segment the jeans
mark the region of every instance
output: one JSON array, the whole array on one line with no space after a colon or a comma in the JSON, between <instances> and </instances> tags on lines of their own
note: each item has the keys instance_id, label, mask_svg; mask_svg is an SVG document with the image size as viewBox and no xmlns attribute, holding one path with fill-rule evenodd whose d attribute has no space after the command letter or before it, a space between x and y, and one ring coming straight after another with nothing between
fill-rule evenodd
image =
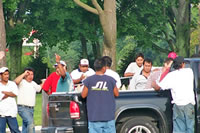
<instances>
[{"instance_id":1,"label":"jeans","mask_svg":"<svg viewBox=\"0 0 200 133\"><path fill-rule=\"evenodd\" d=\"M93 122L89 121L89 133L116 133L115 124L115 120L110 120L112 121L100 122Z\"/></svg>"},{"instance_id":2,"label":"jeans","mask_svg":"<svg viewBox=\"0 0 200 133\"><path fill-rule=\"evenodd\" d=\"M0 133L6 133L6 122L9 128L11 133L20 133L19 128L16 117L13 117L8 116L4 117L0 117Z\"/></svg>"},{"instance_id":3,"label":"jeans","mask_svg":"<svg viewBox=\"0 0 200 133\"><path fill-rule=\"evenodd\" d=\"M185 105L183 106L179 106L175 104L173 106L173 133L194 133L194 128L195 118L194 105L190 104Z\"/></svg>"},{"instance_id":4,"label":"jeans","mask_svg":"<svg viewBox=\"0 0 200 133\"><path fill-rule=\"evenodd\" d=\"M22 119L23 123L22 124L22 133L35 133L34 120L33 116L34 112L34 109L32 108L27 107L18 105L18 113Z\"/></svg>"}]
</instances>

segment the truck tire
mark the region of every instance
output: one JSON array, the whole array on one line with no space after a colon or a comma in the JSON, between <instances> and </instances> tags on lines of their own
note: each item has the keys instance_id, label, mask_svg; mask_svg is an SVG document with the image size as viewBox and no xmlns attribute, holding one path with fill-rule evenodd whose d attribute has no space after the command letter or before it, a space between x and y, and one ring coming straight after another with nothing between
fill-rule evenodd
<instances>
[{"instance_id":1,"label":"truck tire","mask_svg":"<svg viewBox=\"0 0 200 133\"><path fill-rule=\"evenodd\" d=\"M141 116L140 117L136 117L128 120L129 121L124 122L124 123L121 128L120 133L159 133L158 127L157 127L155 123L152 122L153 119L149 117Z\"/></svg>"}]
</instances>

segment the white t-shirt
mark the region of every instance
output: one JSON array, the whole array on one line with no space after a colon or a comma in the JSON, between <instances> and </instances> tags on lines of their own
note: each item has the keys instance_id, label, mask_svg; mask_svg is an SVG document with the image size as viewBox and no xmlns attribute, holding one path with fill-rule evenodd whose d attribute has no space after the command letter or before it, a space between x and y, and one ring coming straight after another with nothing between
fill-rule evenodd
<instances>
[{"instance_id":1,"label":"white t-shirt","mask_svg":"<svg viewBox=\"0 0 200 133\"><path fill-rule=\"evenodd\" d=\"M139 67L136 63L137 62L133 62L129 64L125 72L126 73L130 73L128 72L135 73L135 75L139 73L140 73L143 68L143 66Z\"/></svg>"},{"instance_id":2,"label":"white t-shirt","mask_svg":"<svg viewBox=\"0 0 200 133\"><path fill-rule=\"evenodd\" d=\"M2 100L0 100L0 115L4 116L8 116L15 117L17 116L17 105L15 99L15 97L8 97ZM1 83L0 84L0 90L3 91L11 92L15 94L16 95L18 95L18 89L16 84L14 83L16 82L11 81L7 81L9 82L5 85Z\"/></svg>"},{"instance_id":3,"label":"white t-shirt","mask_svg":"<svg viewBox=\"0 0 200 133\"><path fill-rule=\"evenodd\" d=\"M93 69L89 68L87 69L89 70L84 73L78 69L72 71L70 75L71 75L72 79L75 80L79 79L82 75L83 73L86 77L86 78L95 74L95 71Z\"/></svg>"},{"instance_id":4,"label":"white t-shirt","mask_svg":"<svg viewBox=\"0 0 200 133\"><path fill-rule=\"evenodd\" d=\"M134 76L133 77L130 81L130 83L128 89L131 90L144 90L148 79L150 76L147 78L141 74L138 74Z\"/></svg>"},{"instance_id":5,"label":"white t-shirt","mask_svg":"<svg viewBox=\"0 0 200 133\"><path fill-rule=\"evenodd\" d=\"M111 69L107 69L105 73L105 75L106 75L110 76L116 80L116 85L118 89L121 87L121 82L119 74L112 70Z\"/></svg>"},{"instance_id":6,"label":"white t-shirt","mask_svg":"<svg viewBox=\"0 0 200 133\"><path fill-rule=\"evenodd\" d=\"M176 70L171 72L167 74L163 80L159 83L157 83L161 88L162 90L169 89L171 90L172 98L173 98L172 103L174 103L178 105L186 105L190 103L194 105L195 103L194 93L193 88L194 77L193 72L191 68L181 68L183 69Z\"/></svg>"},{"instance_id":7,"label":"white t-shirt","mask_svg":"<svg viewBox=\"0 0 200 133\"><path fill-rule=\"evenodd\" d=\"M33 81L29 82L24 79L22 79L22 80L18 86L19 90L19 93L17 99L17 104L20 105L24 105L33 107L35 106L36 96L36 92L40 92L41 88L42 87Z\"/></svg>"}]
</instances>

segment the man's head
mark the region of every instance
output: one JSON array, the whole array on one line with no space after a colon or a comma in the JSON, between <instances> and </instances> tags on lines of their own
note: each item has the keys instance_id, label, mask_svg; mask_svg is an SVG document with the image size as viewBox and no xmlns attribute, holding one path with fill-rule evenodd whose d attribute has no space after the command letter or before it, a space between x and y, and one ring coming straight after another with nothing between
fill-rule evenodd
<instances>
[{"instance_id":1,"label":"man's head","mask_svg":"<svg viewBox=\"0 0 200 133\"><path fill-rule=\"evenodd\" d=\"M86 73L84 72L88 71L89 65L89 61L86 59L82 59L80 61L79 68L81 71L82 72Z\"/></svg>"},{"instance_id":2,"label":"man's head","mask_svg":"<svg viewBox=\"0 0 200 133\"><path fill-rule=\"evenodd\" d=\"M173 68L175 69L179 69L184 67L185 65L184 57L180 56L176 57L173 61Z\"/></svg>"},{"instance_id":3,"label":"man's head","mask_svg":"<svg viewBox=\"0 0 200 133\"><path fill-rule=\"evenodd\" d=\"M147 73L150 73L151 72L152 64L152 60L147 58L146 58L143 63L143 71Z\"/></svg>"},{"instance_id":4,"label":"man's head","mask_svg":"<svg viewBox=\"0 0 200 133\"><path fill-rule=\"evenodd\" d=\"M112 64L112 59L108 56L103 56L102 58L105 62L105 66L110 68Z\"/></svg>"},{"instance_id":5,"label":"man's head","mask_svg":"<svg viewBox=\"0 0 200 133\"><path fill-rule=\"evenodd\" d=\"M98 58L100 59L96 59L94 63L94 67L95 71L102 71L100 72L105 73L106 69L105 64L105 60L104 62L103 58Z\"/></svg>"},{"instance_id":6,"label":"man's head","mask_svg":"<svg viewBox=\"0 0 200 133\"><path fill-rule=\"evenodd\" d=\"M135 61L140 68L143 64L144 59L144 55L142 53L138 53L135 58Z\"/></svg>"},{"instance_id":7,"label":"man's head","mask_svg":"<svg viewBox=\"0 0 200 133\"><path fill-rule=\"evenodd\" d=\"M67 68L67 66L65 62L61 60L60 63L63 67L65 71ZM56 73L60 74L58 73L60 73L57 62L56 64L54 64L55 69L56 67Z\"/></svg>"},{"instance_id":8,"label":"man's head","mask_svg":"<svg viewBox=\"0 0 200 133\"><path fill-rule=\"evenodd\" d=\"M9 79L9 71L7 67L1 67L0 70L1 82L6 82L7 83Z\"/></svg>"},{"instance_id":9,"label":"man's head","mask_svg":"<svg viewBox=\"0 0 200 133\"><path fill-rule=\"evenodd\" d=\"M166 58L164 62L164 67L166 68L170 68L172 63L173 63L173 59L171 58Z\"/></svg>"},{"instance_id":10,"label":"man's head","mask_svg":"<svg viewBox=\"0 0 200 133\"><path fill-rule=\"evenodd\" d=\"M25 80L28 80L26 81L31 82L33 80L34 76L34 69L30 67L28 67L24 69L24 72L27 71L27 75L25 75L25 78L24 76Z\"/></svg>"}]
</instances>

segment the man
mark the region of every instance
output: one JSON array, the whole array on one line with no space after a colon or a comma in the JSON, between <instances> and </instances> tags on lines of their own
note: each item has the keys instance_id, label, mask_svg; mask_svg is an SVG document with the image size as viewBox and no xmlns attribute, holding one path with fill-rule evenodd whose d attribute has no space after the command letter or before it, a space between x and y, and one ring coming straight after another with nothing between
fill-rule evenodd
<instances>
[{"instance_id":1,"label":"man","mask_svg":"<svg viewBox=\"0 0 200 133\"><path fill-rule=\"evenodd\" d=\"M18 94L18 90L17 86L14 82L9 80L9 72L7 67L3 67L1 68L0 69L0 74L1 78L0 85L0 95L1 93L0 102L0 133L5 133L6 131L6 123L7 123L11 133L20 133L16 117L17 117L17 105L15 99L15 98Z\"/></svg>"},{"instance_id":2,"label":"man","mask_svg":"<svg viewBox=\"0 0 200 133\"><path fill-rule=\"evenodd\" d=\"M67 92L72 91L74 90L74 86L73 81L71 78L71 77L67 71L66 69L66 65L64 66L62 65L60 61L61 57L59 55L55 54L57 67L58 71L59 76L60 74L60 79L58 80L57 89L56 87L56 92Z\"/></svg>"},{"instance_id":3,"label":"man","mask_svg":"<svg viewBox=\"0 0 200 133\"><path fill-rule=\"evenodd\" d=\"M147 81L145 88L146 89L154 88L152 86L152 82L158 80L159 82L167 75L166 71L170 69L172 62L173 64L173 59L171 58L166 58L164 62L164 66L160 69L156 71L153 71L150 75L150 76Z\"/></svg>"},{"instance_id":4,"label":"man","mask_svg":"<svg viewBox=\"0 0 200 133\"><path fill-rule=\"evenodd\" d=\"M128 89L131 90L141 90L145 89L146 84L149 77L151 73L152 65L152 61L149 59L145 59L143 63L143 68L141 72L139 72L141 73L137 75L132 78L130 82L129 87Z\"/></svg>"},{"instance_id":5,"label":"man","mask_svg":"<svg viewBox=\"0 0 200 133\"><path fill-rule=\"evenodd\" d=\"M95 74L94 70L90 68L89 67L89 61L86 59L81 59L80 61L79 68L75 70L72 71L71 74L74 84L78 84L83 82L82 81L86 79L88 77Z\"/></svg>"},{"instance_id":6,"label":"man","mask_svg":"<svg viewBox=\"0 0 200 133\"><path fill-rule=\"evenodd\" d=\"M181 56L179 56L174 59L173 66L175 70L167 74L165 78L160 82L153 82L152 85L156 91L161 89L164 90L169 89L171 90L173 107L173 133L194 133L194 123L195 119L194 118L195 114L194 109L195 101L194 92L193 88L194 76L193 72L191 68L184 68L185 66L184 58Z\"/></svg>"},{"instance_id":7,"label":"man","mask_svg":"<svg viewBox=\"0 0 200 133\"><path fill-rule=\"evenodd\" d=\"M96 74L89 77L85 80L83 81L84 83L84 88L81 95L84 99L85 98L87 97L87 110L88 118L89 124L88 122L89 128L89 133L100 133L104 132L105 133L116 133L115 124L115 99L119 94L118 90L116 86L116 82L112 77L105 75L104 74L106 70L105 63L103 59L101 58L102 59L97 59L94 64L94 69L95 67Z\"/></svg>"},{"instance_id":8,"label":"man","mask_svg":"<svg viewBox=\"0 0 200 133\"><path fill-rule=\"evenodd\" d=\"M14 80L17 85L18 85L19 93L17 97L18 111L18 113L22 119L23 123L22 124L22 133L35 133L34 122L34 109L36 98L36 92L40 92L42 84L40 85L33 81L34 76L34 72L33 68L28 67L26 68L25 68L23 73L20 75Z\"/></svg>"},{"instance_id":9,"label":"man","mask_svg":"<svg viewBox=\"0 0 200 133\"><path fill-rule=\"evenodd\" d=\"M140 73L143 68L144 55L142 53L138 53L135 58L135 62L130 63L127 68L124 74L124 77L132 77L138 73Z\"/></svg>"},{"instance_id":10,"label":"man","mask_svg":"<svg viewBox=\"0 0 200 133\"><path fill-rule=\"evenodd\" d=\"M121 80L119 74L112 70L111 71L112 60L109 56L105 56L101 58L105 61L106 70L105 75L107 75L113 77L116 81L116 86L119 90L121 86Z\"/></svg>"}]
</instances>

